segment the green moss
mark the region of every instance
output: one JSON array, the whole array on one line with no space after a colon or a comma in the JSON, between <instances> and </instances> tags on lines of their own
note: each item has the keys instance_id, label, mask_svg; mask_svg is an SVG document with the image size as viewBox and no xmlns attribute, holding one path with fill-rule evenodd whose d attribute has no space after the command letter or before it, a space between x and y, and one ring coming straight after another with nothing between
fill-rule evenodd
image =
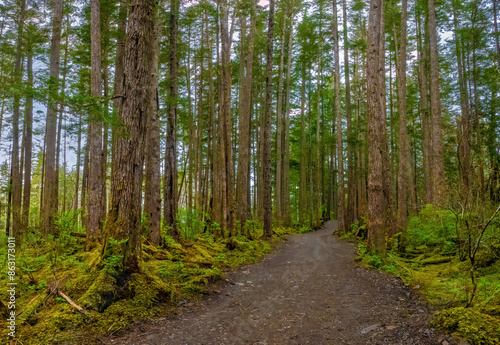
<instances>
[{"instance_id":1,"label":"green moss","mask_svg":"<svg viewBox=\"0 0 500 345\"><path fill-rule=\"evenodd\" d=\"M117 284L116 278L110 276L106 269L96 274L98 275L92 278L93 283L89 288L78 301L78 305L87 310L93 310L97 311L102 312L111 304L114 298L116 287L117 289L116 282Z\"/></svg>"},{"instance_id":2,"label":"green moss","mask_svg":"<svg viewBox=\"0 0 500 345\"><path fill-rule=\"evenodd\" d=\"M455 308L452 308L436 313L431 323L433 326L468 339L474 344L479 345L495 345L500 343L500 318L483 313L477 308L470 308L459 307Z\"/></svg>"},{"instance_id":3,"label":"green moss","mask_svg":"<svg viewBox=\"0 0 500 345\"><path fill-rule=\"evenodd\" d=\"M215 239L211 233L199 234L183 245L174 241L171 237L166 236L164 248L143 244L143 260L139 273L128 276L121 275L115 261L120 259L110 245L102 257L103 248L98 246L90 251L84 251L82 242L68 237L68 232L64 231L64 245L57 244L57 238L46 242L38 237L26 236L34 239L20 251L19 261L20 265L18 307L26 310L19 316L18 339L25 345L60 343L69 344L83 344L94 338L124 327L139 319L157 315L173 308L179 300L188 299L195 295L205 293L213 283L223 278L226 270L254 262L271 250L273 244L286 235L297 231L293 229L279 228L270 242L239 236L223 239ZM86 310L85 316L68 304L66 300L48 292L57 283L58 287L78 305ZM0 321L2 339L7 339L7 334L4 319ZM252 230L252 238L258 238L263 232L256 228ZM7 275L0 276L0 284L5 285ZM0 291L0 297L5 300L5 291ZM28 305L29 301L37 295L41 296ZM0 236L0 242L6 240Z\"/></svg>"}]
</instances>

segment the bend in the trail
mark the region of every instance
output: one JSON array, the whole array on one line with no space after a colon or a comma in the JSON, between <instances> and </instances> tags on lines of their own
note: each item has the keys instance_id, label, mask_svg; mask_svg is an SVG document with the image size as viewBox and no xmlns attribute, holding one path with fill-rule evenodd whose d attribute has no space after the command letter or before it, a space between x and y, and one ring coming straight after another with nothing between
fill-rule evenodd
<instances>
[{"instance_id":1,"label":"bend in the trail","mask_svg":"<svg viewBox=\"0 0 500 345\"><path fill-rule=\"evenodd\" d=\"M332 234L336 228L336 222L327 222L322 230L302 235L290 235L287 242L257 265L247 266L230 275L231 284L227 284L219 294L213 294L204 299L198 306L181 307L178 314L139 323L118 338L108 338L105 342L110 344L181 345L289 344L336 344L413 344L418 345L456 343L450 338L428 327L429 310L423 301L412 291L395 278L375 270L369 271L354 264L355 246L337 239Z\"/></svg>"}]
</instances>

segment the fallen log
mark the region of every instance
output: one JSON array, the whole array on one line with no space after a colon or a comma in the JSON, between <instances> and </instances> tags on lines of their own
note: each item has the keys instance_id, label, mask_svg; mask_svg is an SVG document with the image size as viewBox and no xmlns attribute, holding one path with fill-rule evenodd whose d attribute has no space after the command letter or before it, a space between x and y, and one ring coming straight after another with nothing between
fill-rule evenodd
<instances>
[{"instance_id":1,"label":"fallen log","mask_svg":"<svg viewBox=\"0 0 500 345\"><path fill-rule=\"evenodd\" d=\"M452 257L440 257L438 258L433 258L422 260L421 263L423 265L428 265L446 263L452 261Z\"/></svg>"}]
</instances>

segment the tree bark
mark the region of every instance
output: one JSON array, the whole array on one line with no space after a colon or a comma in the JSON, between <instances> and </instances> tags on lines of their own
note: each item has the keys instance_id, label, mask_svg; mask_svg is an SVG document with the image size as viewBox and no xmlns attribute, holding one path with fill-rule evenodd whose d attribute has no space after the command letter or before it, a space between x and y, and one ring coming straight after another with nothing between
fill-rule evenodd
<instances>
[{"instance_id":1,"label":"tree bark","mask_svg":"<svg viewBox=\"0 0 500 345\"><path fill-rule=\"evenodd\" d=\"M267 40L266 67L266 83L265 90L266 94L265 103L263 138L264 145L263 150L262 164L263 176L263 192L264 222L264 237L270 238L272 235L272 197L271 174L271 128L272 106L272 88L273 66L273 52L274 18L274 0L270 0L269 5L269 14Z\"/></svg>"},{"instance_id":2,"label":"tree bark","mask_svg":"<svg viewBox=\"0 0 500 345\"><path fill-rule=\"evenodd\" d=\"M302 63L302 68L301 77L302 81L301 90L301 131L300 148L301 146L300 155L300 168L299 191L299 222L304 225L306 221L307 209L307 193L306 170L307 166L306 147L306 132L305 116L306 98L305 91L306 87L305 64L305 60Z\"/></svg>"},{"instance_id":3,"label":"tree bark","mask_svg":"<svg viewBox=\"0 0 500 345\"><path fill-rule=\"evenodd\" d=\"M13 137L12 150L12 206L12 230L10 236L16 237L16 244L20 244L23 228L21 211L22 193L22 168L19 156L20 151L19 142L20 96L20 91L22 79L23 36L26 4L26 0L22 0L20 3L18 23L18 32L16 53L14 69L14 78L15 84L13 102L13 110L12 123L13 129L12 133Z\"/></svg>"},{"instance_id":4,"label":"tree bark","mask_svg":"<svg viewBox=\"0 0 500 345\"><path fill-rule=\"evenodd\" d=\"M432 133L432 168L433 198L433 203L443 207L446 200L446 185L444 169L443 143L441 125L441 106L439 84L439 62L437 37L436 18L435 0L429 0L429 31L430 53L430 68L431 72L430 89L431 113Z\"/></svg>"},{"instance_id":5,"label":"tree bark","mask_svg":"<svg viewBox=\"0 0 500 345\"><path fill-rule=\"evenodd\" d=\"M384 254L385 252L385 238L386 232L385 219L387 207L386 201L384 195L384 163L382 152L387 145L387 140L385 136L385 126L384 105L381 97L383 85L381 85L381 63L380 59L381 39L381 10L384 0L371 0L369 13L368 36L367 65L367 100L369 161L368 174L368 246L369 250Z\"/></svg>"},{"instance_id":6,"label":"tree bark","mask_svg":"<svg viewBox=\"0 0 500 345\"><path fill-rule=\"evenodd\" d=\"M46 123L46 158L45 169L44 198L44 210L43 214L44 224L44 230L46 234L52 233L54 225L54 216L57 211L58 190L56 174L56 148L57 126L57 103L59 83L60 59L61 27L64 0L54 0L54 12L52 26L51 52L50 59L50 69L49 90Z\"/></svg>"},{"instance_id":7,"label":"tree bark","mask_svg":"<svg viewBox=\"0 0 500 345\"><path fill-rule=\"evenodd\" d=\"M177 196L177 152L176 148L177 142L176 138L177 124L177 113L178 73L177 50L178 20L179 4L179 0L171 0L169 28L169 41L170 45L169 54L169 73L170 79L168 89L167 118L166 148L165 159L164 195L164 219L165 225L170 227L170 234L174 239L179 240L179 235L176 223L177 205L178 201Z\"/></svg>"},{"instance_id":8,"label":"tree bark","mask_svg":"<svg viewBox=\"0 0 500 345\"><path fill-rule=\"evenodd\" d=\"M25 141L25 147L24 164L25 168L24 177L23 206L23 210L22 219L23 229L27 229L29 226L30 211L31 189L32 150L33 122L33 96L32 92L33 86L33 54L30 48L27 58L27 82L28 92L26 98L26 110L25 117L26 131L24 135Z\"/></svg>"},{"instance_id":9,"label":"tree bark","mask_svg":"<svg viewBox=\"0 0 500 345\"><path fill-rule=\"evenodd\" d=\"M334 109L337 125L336 138L337 142L338 182L338 206L337 210L338 228L341 234L347 232L347 227L345 215L345 197L343 151L342 124L341 102L340 95L340 65L338 29L337 8L337 0L333 0L333 14L334 12L333 29L334 55L335 63Z\"/></svg>"},{"instance_id":10,"label":"tree bark","mask_svg":"<svg viewBox=\"0 0 500 345\"><path fill-rule=\"evenodd\" d=\"M98 239L100 232L102 216L102 175L103 171L102 166L102 106L101 102L102 92L101 44L100 17L100 0L91 0L91 94L93 98L93 104L90 116L88 136L89 154L88 202L87 239L86 245L88 250L92 249L95 245Z\"/></svg>"},{"instance_id":11,"label":"tree bark","mask_svg":"<svg viewBox=\"0 0 500 345\"><path fill-rule=\"evenodd\" d=\"M161 206L160 185L161 183L160 168L161 156L160 129L158 87L159 51L159 45L161 38L161 27L156 23L154 39L155 40L152 55L153 62L152 91L152 110L148 118L146 147L145 176L144 212L146 216L147 224L150 230L150 240L154 246L159 246L161 242L160 224L161 220Z\"/></svg>"},{"instance_id":12,"label":"tree bark","mask_svg":"<svg viewBox=\"0 0 500 345\"><path fill-rule=\"evenodd\" d=\"M124 270L130 273L138 272L141 253L141 198L145 141L148 114L153 111L153 79L154 64L152 55L155 49L154 27L155 0L132 0L130 6L129 21L125 46L123 100L120 116L122 123L116 139L116 167L112 178L111 199L111 207L108 214L107 225L111 236L118 240L127 240L123 249L123 256Z\"/></svg>"},{"instance_id":13,"label":"tree bark","mask_svg":"<svg viewBox=\"0 0 500 345\"><path fill-rule=\"evenodd\" d=\"M347 151L348 168L347 175L348 179L347 192L347 207L345 215L345 223L347 228L354 223L355 218L356 198L356 185L354 144L352 118L351 92L350 79L349 52L348 31L347 24L348 20L347 13L347 0L343 0L343 26L344 48L344 61L346 104L347 136Z\"/></svg>"},{"instance_id":14,"label":"tree bark","mask_svg":"<svg viewBox=\"0 0 500 345\"><path fill-rule=\"evenodd\" d=\"M251 107L253 64L254 44L256 20L256 2L252 0L252 9L250 23L250 30L248 38L248 49L245 59L243 59L243 49L240 63L246 62L245 68L246 72L242 81L243 85L241 89L240 105L239 134L240 142L238 160L237 193L237 206L238 218L241 228L248 237L250 235L249 230L245 228L246 221L250 218L249 192L250 176L248 172L250 164L250 152L248 142L250 141L251 129Z\"/></svg>"},{"instance_id":15,"label":"tree bark","mask_svg":"<svg viewBox=\"0 0 500 345\"><path fill-rule=\"evenodd\" d=\"M286 15L285 13L283 19L280 54L280 61L278 75L278 93L276 117L276 126L277 130L276 143L276 183L275 200L276 210L275 215L278 222L282 222L282 195L283 183L282 179L283 165L283 127L284 127L282 110L283 98L283 80L284 60L285 38L285 32Z\"/></svg>"},{"instance_id":16,"label":"tree bark","mask_svg":"<svg viewBox=\"0 0 500 345\"><path fill-rule=\"evenodd\" d=\"M409 141L407 131L407 115L406 92L406 63L407 17L407 0L402 0L401 11L401 20L400 39L399 56L397 69L398 83L398 96L399 128L399 159L398 182L398 232L406 233L406 228L408 217L408 199L409 195L408 190L411 178L410 163L410 154Z\"/></svg>"},{"instance_id":17,"label":"tree bark","mask_svg":"<svg viewBox=\"0 0 500 345\"><path fill-rule=\"evenodd\" d=\"M285 130L284 138L285 152L283 166L283 218L285 227L291 226L290 195L290 104L291 82L291 72L292 64L291 66L293 37L293 21L294 13L292 8L290 15L290 27L288 40L287 59L286 93L285 100L285 123L284 132Z\"/></svg>"}]
</instances>

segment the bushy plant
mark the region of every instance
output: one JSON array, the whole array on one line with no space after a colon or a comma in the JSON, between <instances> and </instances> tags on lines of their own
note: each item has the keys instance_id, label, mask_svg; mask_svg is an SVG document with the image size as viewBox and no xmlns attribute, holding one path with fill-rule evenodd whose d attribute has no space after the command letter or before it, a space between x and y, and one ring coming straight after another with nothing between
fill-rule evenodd
<instances>
[{"instance_id":1,"label":"bushy plant","mask_svg":"<svg viewBox=\"0 0 500 345\"><path fill-rule=\"evenodd\" d=\"M443 245L447 242L456 242L456 222L454 214L450 211L437 209L431 205L427 205L420 211L419 215L411 218L408 225L406 237L406 244L415 248L422 246L433 247Z\"/></svg>"}]
</instances>

